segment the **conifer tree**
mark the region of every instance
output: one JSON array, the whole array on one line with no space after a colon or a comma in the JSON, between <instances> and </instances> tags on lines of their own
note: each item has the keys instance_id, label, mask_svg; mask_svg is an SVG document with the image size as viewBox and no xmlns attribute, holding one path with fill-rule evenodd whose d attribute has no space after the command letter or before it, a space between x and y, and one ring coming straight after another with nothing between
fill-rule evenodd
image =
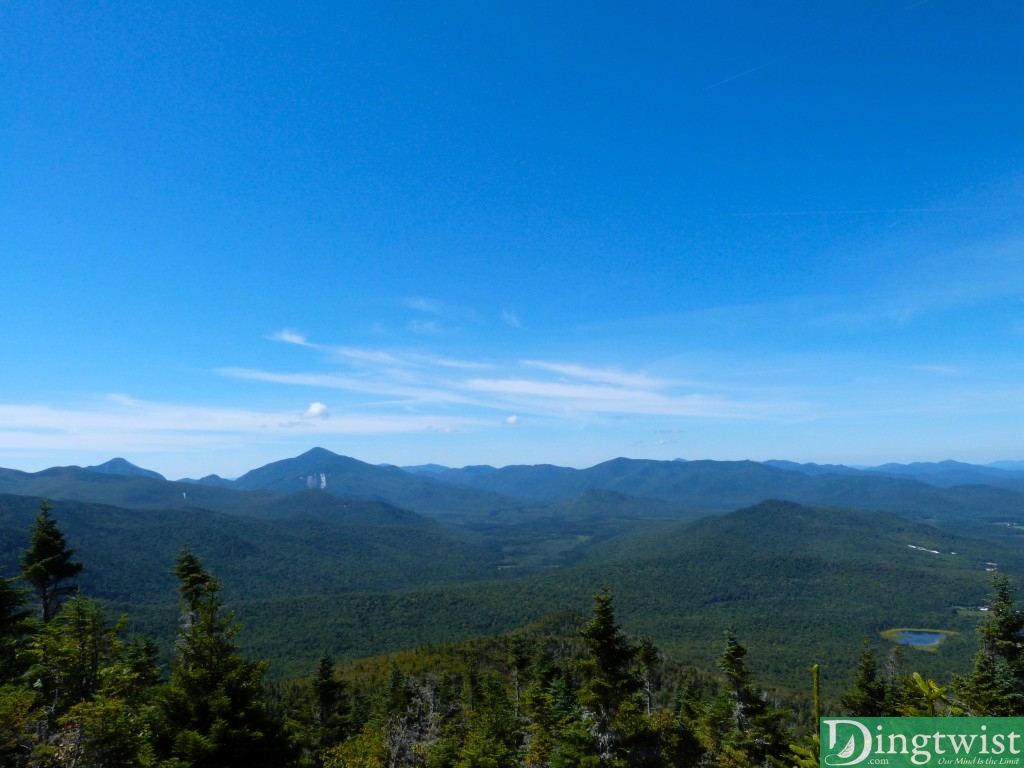
<instances>
[{"instance_id":1,"label":"conifer tree","mask_svg":"<svg viewBox=\"0 0 1024 768\"><path fill-rule=\"evenodd\" d=\"M198 557L186 549L177 557L175 573L178 578L183 614L169 685L158 702L156 747L159 757L176 759L189 768L280 768L293 764L295 753L284 731L283 723L268 712L262 681L269 663L248 661L239 651L234 641L239 628L232 615L223 608L216 579L204 569Z\"/></svg>"},{"instance_id":2,"label":"conifer tree","mask_svg":"<svg viewBox=\"0 0 1024 768\"><path fill-rule=\"evenodd\" d=\"M1015 589L1006 575L997 573L992 580L992 594L985 620L979 629L982 641L982 649L991 656L1003 659L1019 675L1024 664L1024 612L1016 607Z\"/></svg>"},{"instance_id":3,"label":"conifer tree","mask_svg":"<svg viewBox=\"0 0 1024 768\"><path fill-rule=\"evenodd\" d=\"M345 736L346 724L345 684L335 678L335 662L326 649L322 654L310 686L313 710L314 739L318 750L324 750L342 741Z\"/></svg>"},{"instance_id":4,"label":"conifer tree","mask_svg":"<svg viewBox=\"0 0 1024 768\"><path fill-rule=\"evenodd\" d=\"M966 678L954 677L953 687L958 701L972 716L991 716L1006 717L1013 716L1024 710L1022 698L1011 670L1004 660L993 656L982 649L976 654L971 674Z\"/></svg>"},{"instance_id":5,"label":"conifer tree","mask_svg":"<svg viewBox=\"0 0 1024 768\"><path fill-rule=\"evenodd\" d=\"M77 594L69 600L62 610L30 640L30 651L35 660L31 674L41 705L33 739L35 756L40 765L99 766L106 768L141 768L153 764L148 721L150 687L137 672L137 665L129 662L126 645L119 637L126 619L113 624L107 620L99 601Z\"/></svg>"},{"instance_id":6,"label":"conifer tree","mask_svg":"<svg viewBox=\"0 0 1024 768\"><path fill-rule=\"evenodd\" d=\"M79 593L70 599L64 609L34 635L30 643L31 654L36 659L30 674L51 711L62 715L71 705L91 698L100 687L100 670L116 657L121 646L117 638L121 625L110 626L98 602Z\"/></svg>"},{"instance_id":7,"label":"conifer tree","mask_svg":"<svg viewBox=\"0 0 1024 768\"><path fill-rule=\"evenodd\" d=\"M747 650L738 640L730 627L726 632L726 647L718 663L727 680L719 693L708 705L700 720L699 734L711 762L722 766L741 765L761 765L774 759L785 759L791 739L783 724L788 712L772 706L759 688L753 675L746 667Z\"/></svg>"},{"instance_id":8,"label":"conifer tree","mask_svg":"<svg viewBox=\"0 0 1024 768\"><path fill-rule=\"evenodd\" d=\"M601 711L601 716L610 716L618 704L627 696L638 690L640 684L630 668L636 651L629 643L619 625L615 616L613 596L607 586L594 596L594 614L580 632L589 653L589 661L583 668L586 679L583 692L584 703Z\"/></svg>"},{"instance_id":9,"label":"conifer tree","mask_svg":"<svg viewBox=\"0 0 1024 768\"><path fill-rule=\"evenodd\" d=\"M523 634L515 634L508 639L508 660L511 670L514 692L514 701L518 717L522 691L523 677L529 665L531 648L529 642Z\"/></svg>"},{"instance_id":10,"label":"conifer tree","mask_svg":"<svg viewBox=\"0 0 1024 768\"><path fill-rule=\"evenodd\" d=\"M558 664L550 648L543 643L535 646L527 673L528 682L522 690L520 713L526 720L525 744L526 750L526 764L531 765L548 765L554 748L555 733L562 722L573 717L579 708L575 695L575 687L570 683L568 671Z\"/></svg>"},{"instance_id":11,"label":"conifer tree","mask_svg":"<svg viewBox=\"0 0 1024 768\"><path fill-rule=\"evenodd\" d=\"M855 717L875 717L897 714L887 711L887 688L885 680L878 671L878 661L869 639L865 638L862 642L853 688L845 693L840 700L842 707Z\"/></svg>"},{"instance_id":12,"label":"conifer tree","mask_svg":"<svg viewBox=\"0 0 1024 768\"><path fill-rule=\"evenodd\" d=\"M817 663L811 667L812 679L813 725L800 744L796 743L790 745L790 750L793 754L790 758L794 768L820 768L820 739L819 724L821 717L820 677L820 667ZM862 648L871 648L866 638ZM875 662L873 652L870 659Z\"/></svg>"},{"instance_id":13,"label":"conifer tree","mask_svg":"<svg viewBox=\"0 0 1024 768\"><path fill-rule=\"evenodd\" d=\"M468 719L468 731L454 768L515 768L522 764L519 758L520 741L518 724L513 706L498 680L492 674L479 678L475 706Z\"/></svg>"},{"instance_id":14,"label":"conifer tree","mask_svg":"<svg viewBox=\"0 0 1024 768\"><path fill-rule=\"evenodd\" d=\"M35 733L43 716L42 708L34 691L27 687L8 684L0 686L0 764L6 768L27 768L34 761L32 753Z\"/></svg>"},{"instance_id":15,"label":"conifer tree","mask_svg":"<svg viewBox=\"0 0 1024 768\"><path fill-rule=\"evenodd\" d=\"M602 762L609 762L616 747L617 732L612 725L623 703L639 690L640 682L630 667L637 652L628 641L616 619L612 595L607 586L594 596L594 614L580 633L589 653L589 658L580 665L584 680L578 697L586 711L591 733L597 744Z\"/></svg>"},{"instance_id":16,"label":"conifer tree","mask_svg":"<svg viewBox=\"0 0 1024 768\"><path fill-rule=\"evenodd\" d=\"M83 570L83 564L72 561L74 550L67 547L65 536L50 513L53 508L43 499L32 529L30 547L22 552L21 561L22 577L35 591L40 603L43 623L49 622L59 609L61 597L74 589L70 582Z\"/></svg>"},{"instance_id":17,"label":"conifer tree","mask_svg":"<svg viewBox=\"0 0 1024 768\"><path fill-rule=\"evenodd\" d=\"M659 651L650 638L642 637L639 642L636 651L636 658L641 670L641 680L646 706L647 716L650 717L653 713L653 707L654 691L657 684L658 673L657 669L661 656Z\"/></svg>"},{"instance_id":18,"label":"conifer tree","mask_svg":"<svg viewBox=\"0 0 1024 768\"><path fill-rule=\"evenodd\" d=\"M1016 607L1015 590L1007 576L998 573L992 580L992 593L985 619L978 629L981 641L972 672L967 678L955 678L953 686L958 701L964 705L971 714L978 716L1018 716L1024 713L1024 613Z\"/></svg>"},{"instance_id":19,"label":"conifer tree","mask_svg":"<svg viewBox=\"0 0 1024 768\"><path fill-rule=\"evenodd\" d=\"M28 630L26 620L31 613L24 608L26 601L25 590L19 586L15 578L7 579L0 577L0 685L15 678L21 670L17 652L18 646Z\"/></svg>"}]
</instances>

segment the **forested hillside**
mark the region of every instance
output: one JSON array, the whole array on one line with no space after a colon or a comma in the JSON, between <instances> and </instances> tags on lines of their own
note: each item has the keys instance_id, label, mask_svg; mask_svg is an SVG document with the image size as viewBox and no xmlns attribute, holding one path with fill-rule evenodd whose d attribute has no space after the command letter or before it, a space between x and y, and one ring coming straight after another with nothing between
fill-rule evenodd
<instances>
[{"instance_id":1,"label":"forested hillside","mask_svg":"<svg viewBox=\"0 0 1024 768\"><path fill-rule=\"evenodd\" d=\"M61 523L86 561L103 565L85 570L78 582L91 595L132 616L135 628L167 641L173 613L174 579L167 564L186 545L224 579L224 596L245 626L239 638L254 653L274 659L273 677L300 673L325 647L338 659L352 659L416 646L507 632L561 610L583 611L594 591L607 584L621 597L625 626L649 634L678 660L706 666L715 658L721 634L729 625L758 635L752 652L768 683L793 689L800 686L807 658L834 659L823 674L826 690L832 690L849 670L849 649L867 635L882 649L881 631L898 627L929 627L954 632L939 650L922 660L922 669L938 674L965 670L971 659L970 632L994 562L1005 574L1024 574L1020 550L996 540L968 539L884 513L770 502L725 515L675 522L676 509L603 495L556 507L563 515L543 522L539 512L528 513L520 525L496 518L491 530L466 533L411 514L382 514L391 508L353 506L351 521L339 516L336 497L308 491L309 512L288 517L256 518L197 510L135 510L75 503L58 504ZM5 574L14 575L38 502L28 497L0 497L0 562Z\"/></svg>"},{"instance_id":2,"label":"forested hillside","mask_svg":"<svg viewBox=\"0 0 1024 768\"><path fill-rule=\"evenodd\" d=\"M199 768L412 767L631 766L808 766L816 763L817 741L813 726L816 714L971 716L1024 714L1024 614L1017 608L1012 583L1002 574L991 579L980 633L973 633L974 664L944 685L916 670L916 661L894 645L884 663L868 641L848 651L851 669L840 695L820 701L818 694L819 659L808 658L804 690L785 693L764 689L748 649L765 643L763 636L747 639L731 625L719 635L715 663L702 667L682 666L646 635L626 631L619 617L621 600L606 586L591 594L590 611L581 616L564 613L500 636L341 665L325 650L300 678L267 684L268 662L254 660L238 647L238 627L222 598L219 580L187 546L172 560L178 605L170 619L175 636L167 665L160 665L160 646L150 638L126 633L127 619L113 621L99 601L76 588L81 575L97 565L81 562L47 504L43 504L29 527L28 546L19 553L19 576L0 580L0 764L13 767ZM781 530L796 520L818 536L831 531L805 510L789 505L768 505ZM951 543L945 535L919 527L897 531L933 547ZM738 533L765 510L749 510L732 517L722 534ZM875 520L883 531L893 520Z\"/></svg>"},{"instance_id":3,"label":"forested hillside","mask_svg":"<svg viewBox=\"0 0 1024 768\"><path fill-rule=\"evenodd\" d=\"M82 585L97 597L126 605L165 603L173 596L174 580L167 565L182 546L192 547L217 568L231 586L227 594L234 600L327 593L382 592L439 582L474 580L493 570L495 551L423 517L380 504L351 502L347 504L321 493L285 497L292 506L290 515L267 518L225 514L197 508L169 510L155 509L137 510L101 505L67 502L59 504L62 524L86 559L105 566L85 573ZM26 546L26 533L38 506L38 499L0 495L0 559L5 573L13 572L20 549Z\"/></svg>"}]
</instances>

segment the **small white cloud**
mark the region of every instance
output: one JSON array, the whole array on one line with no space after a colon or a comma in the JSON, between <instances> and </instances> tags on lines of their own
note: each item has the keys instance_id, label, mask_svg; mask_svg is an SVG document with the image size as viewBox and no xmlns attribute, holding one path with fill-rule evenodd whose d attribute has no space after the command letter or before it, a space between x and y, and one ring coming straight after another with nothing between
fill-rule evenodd
<instances>
[{"instance_id":1,"label":"small white cloud","mask_svg":"<svg viewBox=\"0 0 1024 768\"><path fill-rule=\"evenodd\" d=\"M503 322L512 327L516 328L520 328L522 327L519 319L516 313L507 310L502 312L502 318Z\"/></svg>"},{"instance_id":2,"label":"small white cloud","mask_svg":"<svg viewBox=\"0 0 1024 768\"><path fill-rule=\"evenodd\" d=\"M326 419L330 416L326 405L320 402L313 402L303 415L303 418L308 419Z\"/></svg>"},{"instance_id":3,"label":"small white cloud","mask_svg":"<svg viewBox=\"0 0 1024 768\"><path fill-rule=\"evenodd\" d=\"M516 415L510 415L504 419L504 424L513 426L518 425L519 421L519 417Z\"/></svg>"}]
</instances>

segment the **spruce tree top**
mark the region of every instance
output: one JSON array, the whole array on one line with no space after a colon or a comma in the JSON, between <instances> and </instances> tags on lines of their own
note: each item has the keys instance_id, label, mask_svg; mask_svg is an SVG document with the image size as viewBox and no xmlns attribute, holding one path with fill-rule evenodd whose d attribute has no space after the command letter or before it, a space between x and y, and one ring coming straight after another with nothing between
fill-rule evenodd
<instances>
[{"instance_id":1,"label":"spruce tree top","mask_svg":"<svg viewBox=\"0 0 1024 768\"><path fill-rule=\"evenodd\" d=\"M51 515L52 508L47 501L43 500L32 528L30 546L22 551L21 562L22 578L33 587L41 603L43 621L47 623L58 610L60 596L71 591L73 586L65 583L75 578L83 569L83 564L72 561L75 551L69 548L64 535Z\"/></svg>"}]
</instances>

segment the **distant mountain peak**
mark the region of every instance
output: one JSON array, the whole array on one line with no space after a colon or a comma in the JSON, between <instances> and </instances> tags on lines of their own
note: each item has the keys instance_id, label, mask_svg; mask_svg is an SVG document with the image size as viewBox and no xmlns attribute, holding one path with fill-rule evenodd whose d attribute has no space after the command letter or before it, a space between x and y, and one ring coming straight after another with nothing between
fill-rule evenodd
<instances>
[{"instance_id":1,"label":"distant mountain peak","mask_svg":"<svg viewBox=\"0 0 1024 768\"><path fill-rule=\"evenodd\" d=\"M182 478L177 482L198 485L223 488L235 488L235 480L223 478L215 474L210 474L199 479L187 478Z\"/></svg>"},{"instance_id":2,"label":"distant mountain peak","mask_svg":"<svg viewBox=\"0 0 1024 768\"><path fill-rule=\"evenodd\" d=\"M413 474L436 475L440 474L449 470L449 467L432 463L427 464L410 466L403 466L399 468L404 471ZM393 465L380 465L383 466L395 466Z\"/></svg>"},{"instance_id":3,"label":"distant mountain peak","mask_svg":"<svg viewBox=\"0 0 1024 768\"><path fill-rule=\"evenodd\" d=\"M332 458L342 458L340 455L322 447L315 447L294 458L299 459L305 459L320 460Z\"/></svg>"},{"instance_id":4,"label":"distant mountain peak","mask_svg":"<svg viewBox=\"0 0 1024 768\"><path fill-rule=\"evenodd\" d=\"M162 480L166 480L166 478L157 472L139 467L121 457L117 457L99 465L84 467L87 471L104 474L123 476L139 476Z\"/></svg>"}]
</instances>

